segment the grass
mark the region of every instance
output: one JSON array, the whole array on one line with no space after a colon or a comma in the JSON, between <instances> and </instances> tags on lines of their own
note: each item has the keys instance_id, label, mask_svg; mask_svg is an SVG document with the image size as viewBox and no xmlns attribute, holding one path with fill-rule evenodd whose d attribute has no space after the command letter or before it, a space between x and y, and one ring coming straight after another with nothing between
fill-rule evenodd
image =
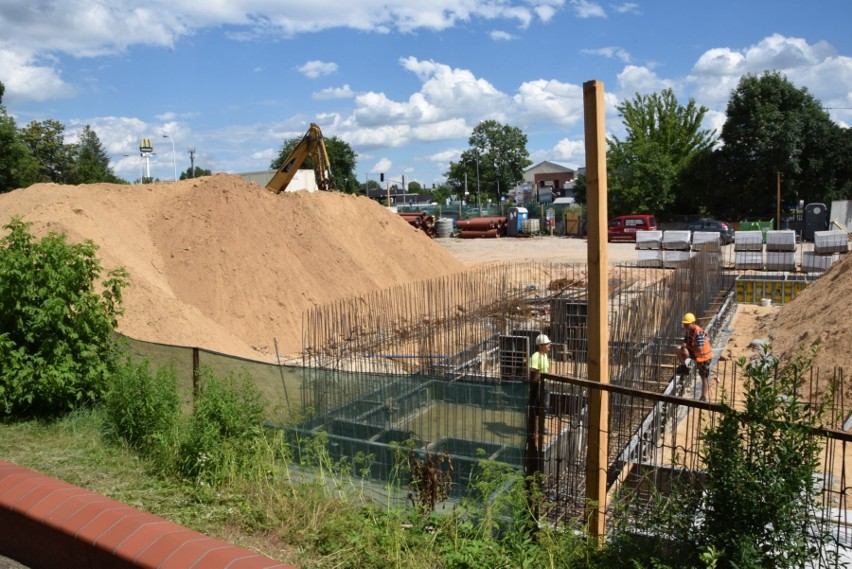
<instances>
[{"instance_id":1,"label":"grass","mask_svg":"<svg viewBox=\"0 0 852 569\"><path fill-rule=\"evenodd\" d=\"M302 568L398 568L594 567L595 563L575 563L592 552L575 533L543 530L534 544L516 522L495 533L495 523L519 509L513 500L523 495L513 491L498 499L501 511L494 513L495 501L485 505L472 500L438 517L432 514L372 501L362 493L358 482L331 463L325 463L311 482L297 482L290 478L291 466L282 461L263 478L250 481L241 478L215 487L156 474L157 463L141 457L126 446L107 443L104 435L107 414L100 410L82 410L53 422L33 421L0 424L0 458L90 490L210 536ZM502 472L494 470L481 482L480 493L494 496L494 488L503 487Z\"/></svg>"},{"instance_id":2,"label":"grass","mask_svg":"<svg viewBox=\"0 0 852 569\"><path fill-rule=\"evenodd\" d=\"M223 489L219 492L201 489L183 482L165 479L150 472L146 462L128 449L104 444L102 436L103 414L95 409L76 412L62 419L53 422L31 421L19 423L0 424L0 455L2 459L84 488L208 535L293 563L294 552L289 548L252 529L252 524L245 523L245 502L236 492L237 488Z\"/></svg>"}]
</instances>

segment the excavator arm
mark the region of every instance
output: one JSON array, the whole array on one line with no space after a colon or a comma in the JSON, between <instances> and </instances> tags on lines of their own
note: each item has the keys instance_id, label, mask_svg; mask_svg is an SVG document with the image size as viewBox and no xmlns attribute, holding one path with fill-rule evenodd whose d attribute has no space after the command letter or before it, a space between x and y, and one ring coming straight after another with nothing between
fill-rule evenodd
<instances>
[{"instance_id":1,"label":"excavator arm","mask_svg":"<svg viewBox=\"0 0 852 569\"><path fill-rule=\"evenodd\" d=\"M300 167L305 160L310 156L317 185L320 190L329 191L335 190L335 182L331 170L330 163L320 128L315 123L311 123L310 127L302 139L287 157L267 185L266 188L277 194L286 189Z\"/></svg>"}]
</instances>

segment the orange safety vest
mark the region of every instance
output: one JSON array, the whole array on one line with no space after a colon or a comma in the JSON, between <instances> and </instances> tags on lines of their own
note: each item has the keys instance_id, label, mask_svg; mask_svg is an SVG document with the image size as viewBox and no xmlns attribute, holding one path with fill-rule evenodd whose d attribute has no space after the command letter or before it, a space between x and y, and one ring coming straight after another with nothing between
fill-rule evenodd
<instances>
[{"instance_id":1,"label":"orange safety vest","mask_svg":"<svg viewBox=\"0 0 852 569\"><path fill-rule=\"evenodd\" d=\"M704 330L700 326L696 325L689 328L686 333L685 341L687 348L693 356L696 362L702 362L712 360L712 347L709 338ZM704 334L704 339L703 346L699 348L698 341L699 334Z\"/></svg>"}]
</instances>

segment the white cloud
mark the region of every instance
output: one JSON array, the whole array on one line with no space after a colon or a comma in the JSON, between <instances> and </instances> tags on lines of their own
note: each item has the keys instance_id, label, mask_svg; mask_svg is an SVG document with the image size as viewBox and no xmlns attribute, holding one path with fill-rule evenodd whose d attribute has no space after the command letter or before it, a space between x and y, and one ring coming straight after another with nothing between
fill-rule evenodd
<instances>
[{"instance_id":1,"label":"white cloud","mask_svg":"<svg viewBox=\"0 0 852 569\"><path fill-rule=\"evenodd\" d=\"M294 0L262 4L259 8L253 1L239 0L231 2L216 0L201 3L194 0L150 0L144 5L103 0L70 0L33 4L31 0L5 0L0 7L0 18L4 32L0 42L0 80L5 84L7 100L38 101L71 96L76 90L63 80L61 60L48 57L66 55L81 58L119 54L134 46L155 46L172 48L180 41L208 28L227 27L226 37L239 41L261 38L274 39L338 28L348 28L378 33L447 29L473 19L502 20L526 27L535 16L544 21L548 21L565 0L538 0L532 3L512 1L496 4L488 0L471 0L459 3L455 0L412 1L408 0L350 2L345 10L331 9L323 2L305 4ZM311 78L336 72L336 63L308 62L299 70Z\"/></svg>"},{"instance_id":2,"label":"white cloud","mask_svg":"<svg viewBox=\"0 0 852 569\"><path fill-rule=\"evenodd\" d=\"M581 53L592 55L601 56L610 59L619 59L625 63L629 63L631 59L630 53L626 50L622 48L612 46L614 47L607 47L592 49L585 49L581 50Z\"/></svg>"},{"instance_id":3,"label":"white cloud","mask_svg":"<svg viewBox=\"0 0 852 569\"><path fill-rule=\"evenodd\" d=\"M48 59L41 63L37 62L31 54L6 48L0 48L0 80L6 88L4 102L29 101L42 101L73 96L77 90L62 79L54 62Z\"/></svg>"},{"instance_id":4,"label":"white cloud","mask_svg":"<svg viewBox=\"0 0 852 569\"><path fill-rule=\"evenodd\" d=\"M344 85L345 86L334 88L326 88L314 93L313 94L312 98L316 100L325 100L346 99L353 98L355 95L348 84Z\"/></svg>"},{"instance_id":5,"label":"white cloud","mask_svg":"<svg viewBox=\"0 0 852 569\"><path fill-rule=\"evenodd\" d=\"M571 0L571 5L576 16L582 19L597 17L606 18L606 14L602 7L597 3L586 0Z\"/></svg>"},{"instance_id":6,"label":"white cloud","mask_svg":"<svg viewBox=\"0 0 852 569\"><path fill-rule=\"evenodd\" d=\"M777 71L781 73L797 86L807 86L810 93L820 100L841 100L850 95L852 82L852 58L838 55L833 47L825 42L810 44L804 39L773 34L754 45L737 50L729 48L713 48L702 54L693 67L688 80L694 87L696 100L711 107L724 106L744 74L749 73L759 75L766 71Z\"/></svg>"},{"instance_id":7,"label":"white cloud","mask_svg":"<svg viewBox=\"0 0 852 569\"><path fill-rule=\"evenodd\" d=\"M391 171L393 167L393 163L390 159L386 158L380 158L369 171L371 173L377 174Z\"/></svg>"},{"instance_id":8,"label":"white cloud","mask_svg":"<svg viewBox=\"0 0 852 569\"><path fill-rule=\"evenodd\" d=\"M578 140L562 139L557 142L552 151L550 160L557 162L565 162L582 166L585 164L585 140Z\"/></svg>"},{"instance_id":9,"label":"white cloud","mask_svg":"<svg viewBox=\"0 0 852 569\"><path fill-rule=\"evenodd\" d=\"M521 84L514 98L516 104L525 123L534 123L540 121L554 123L566 126L575 125L581 122L583 117L583 95L581 86L552 80L536 80Z\"/></svg>"},{"instance_id":10,"label":"white cloud","mask_svg":"<svg viewBox=\"0 0 852 569\"><path fill-rule=\"evenodd\" d=\"M507 32L499 30L495 30L489 33L489 37L493 40L498 41L507 41L516 39L516 36Z\"/></svg>"},{"instance_id":11,"label":"white cloud","mask_svg":"<svg viewBox=\"0 0 852 569\"><path fill-rule=\"evenodd\" d=\"M306 77L314 79L323 76L329 75L336 72L338 68L338 64L331 62L325 62L317 60L311 60L296 69Z\"/></svg>"},{"instance_id":12,"label":"white cloud","mask_svg":"<svg viewBox=\"0 0 852 569\"><path fill-rule=\"evenodd\" d=\"M677 91L677 85L675 81L661 78L654 72L646 67L632 65L628 65L617 75L618 79L620 90L627 98L631 97L636 93L645 94L660 91L667 88Z\"/></svg>"},{"instance_id":13,"label":"white cloud","mask_svg":"<svg viewBox=\"0 0 852 569\"><path fill-rule=\"evenodd\" d=\"M617 13L634 13L639 14L640 12L638 4L629 2L618 5L612 5L613 10Z\"/></svg>"}]
</instances>

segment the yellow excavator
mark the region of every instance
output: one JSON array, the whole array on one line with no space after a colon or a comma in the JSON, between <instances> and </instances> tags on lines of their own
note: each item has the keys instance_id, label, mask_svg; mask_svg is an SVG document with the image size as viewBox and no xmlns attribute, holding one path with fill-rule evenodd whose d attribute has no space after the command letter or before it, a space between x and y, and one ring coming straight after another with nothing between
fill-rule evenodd
<instances>
[{"instance_id":1,"label":"yellow excavator","mask_svg":"<svg viewBox=\"0 0 852 569\"><path fill-rule=\"evenodd\" d=\"M311 123L310 127L302 139L294 148L266 186L267 189L277 194L285 190L306 158L310 157L317 185L321 191L335 191L335 182L331 170L330 162L324 142L322 133L318 125Z\"/></svg>"}]
</instances>

